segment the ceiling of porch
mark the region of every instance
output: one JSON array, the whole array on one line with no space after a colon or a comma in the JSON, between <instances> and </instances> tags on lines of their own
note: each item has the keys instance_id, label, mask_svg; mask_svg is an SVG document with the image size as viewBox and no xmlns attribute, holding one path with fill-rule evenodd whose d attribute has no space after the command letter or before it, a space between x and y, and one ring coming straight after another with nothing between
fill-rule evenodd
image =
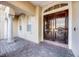
<instances>
[{"instance_id":1,"label":"ceiling of porch","mask_svg":"<svg viewBox=\"0 0 79 59\"><path fill-rule=\"evenodd\" d=\"M37 6L37 5L43 8L44 7L52 3L54 3L54 1L30 1L33 5Z\"/></svg>"}]
</instances>

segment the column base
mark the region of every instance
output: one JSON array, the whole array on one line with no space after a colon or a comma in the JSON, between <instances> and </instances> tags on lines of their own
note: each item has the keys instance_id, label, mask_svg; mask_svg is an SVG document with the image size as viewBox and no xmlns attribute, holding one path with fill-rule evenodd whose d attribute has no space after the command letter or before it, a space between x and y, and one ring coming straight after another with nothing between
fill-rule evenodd
<instances>
[{"instance_id":1,"label":"column base","mask_svg":"<svg viewBox=\"0 0 79 59\"><path fill-rule=\"evenodd\" d=\"M7 40L7 43L14 43L14 40Z\"/></svg>"}]
</instances>

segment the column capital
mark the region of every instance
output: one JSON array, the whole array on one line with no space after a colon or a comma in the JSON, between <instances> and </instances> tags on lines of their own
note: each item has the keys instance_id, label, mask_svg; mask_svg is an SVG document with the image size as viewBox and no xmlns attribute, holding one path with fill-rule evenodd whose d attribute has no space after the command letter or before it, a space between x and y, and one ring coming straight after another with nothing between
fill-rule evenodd
<instances>
[{"instance_id":1,"label":"column capital","mask_svg":"<svg viewBox=\"0 0 79 59\"><path fill-rule=\"evenodd\" d=\"M14 9L10 7L6 7L5 12L5 16L8 17L13 16L13 18L15 14L15 10Z\"/></svg>"},{"instance_id":2,"label":"column capital","mask_svg":"<svg viewBox=\"0 0 79 59\"><path fill-rule=\"evenodd\" d=\"M9 14L8 15L8 16L14 18L15 15Z\"/></svg>"}]
</instances>

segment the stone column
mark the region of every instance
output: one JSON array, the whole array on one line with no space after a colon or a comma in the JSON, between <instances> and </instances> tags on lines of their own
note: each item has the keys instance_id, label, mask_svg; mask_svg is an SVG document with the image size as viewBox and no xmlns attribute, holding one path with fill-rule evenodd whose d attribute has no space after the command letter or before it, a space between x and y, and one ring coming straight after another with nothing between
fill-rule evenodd
<instances>
[{"instance_id":1,"label":"stone column","mask_svg":"<svg viewBox=\"0 0 79 59\"><path fill-rule=\"evenodd\" d=\"M4 13L5 18L5 22L4 25L5 23L4 32L4 38L8 40L7 41L5 41L9 43L14 41L13 38L13 21L15 14L15 10L14 9L10 7L6 7Z\"/></svg>"},{"instance_id":2,"label":"stone column","mask_svg":"<svg viewBox=\"0 0 79 59\"><path fill-rule=\"evenodd\" d=\"M8 40L6 41L11 42L15 41L13 39L13 23L14 15L9 14L8 17Z\"/></svg>"}]
</instances>

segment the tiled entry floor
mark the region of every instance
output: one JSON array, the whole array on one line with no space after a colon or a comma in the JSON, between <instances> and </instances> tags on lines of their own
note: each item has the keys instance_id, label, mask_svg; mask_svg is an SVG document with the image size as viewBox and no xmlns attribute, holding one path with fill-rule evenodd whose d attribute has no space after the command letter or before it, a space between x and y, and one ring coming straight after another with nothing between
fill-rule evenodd
<instances>
[{"instance_id":1,"label":"tiled entry floor","mask_svg":"<svg viewBox=\"0 0 79 59\"><path fill-rule=\"evenodd\" d=\"M73 57L74 56L71 50L67 49L68 48L63 48L58 46L52 45L45 42L41 42L40 44L36 44L32 42L25 40L21 38L17 38L19 37L15 38L15 42L13 43L7 44L9 43L5 43L1 41L0 44L0 56L9 57Z\"/></svg>"}]
</instances>

